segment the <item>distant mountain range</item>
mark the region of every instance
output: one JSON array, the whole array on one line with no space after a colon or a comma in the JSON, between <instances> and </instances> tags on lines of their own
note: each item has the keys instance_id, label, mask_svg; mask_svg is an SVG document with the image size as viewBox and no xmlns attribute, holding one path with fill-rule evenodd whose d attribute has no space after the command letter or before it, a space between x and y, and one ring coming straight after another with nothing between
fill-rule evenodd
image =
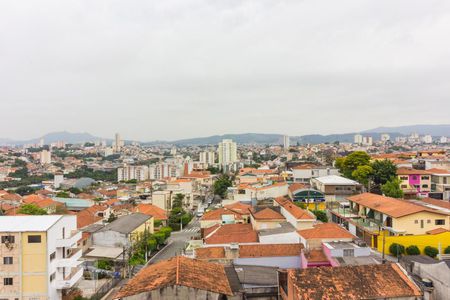
<instances>
[{"instance_id":1,"label":"distant mountain range","mask_svg":"<svg viewBox=\"0 0 450 300\"><path fill-rule=\"evenodd\" d=\"M145 145L165 144L186 145L215 145L223 139L231 139L240 144L283 144L283 135L279 134L247 133L242 134L229 134L187 139L172 141L160 141L144 142ZM450 137L450 124L445 125L416 125L393 127L380 127L359 132L359 133L372 136L375 140L379 140L382 133L389 133L392 138L413 133L417 133L422 135L429 134L436 137L442 136L446 136ZM75 144L105 140L109 143L113 140L94 136L88 133L72 133L65 131L50 133L35 139L21 141L9 139L0 139L0 145L14 145L35 144L39 143L42 138L46 144L54 143L58 141ZM299 143L304 144L331 143L336 141L343 142L353 142L353 138L356 133L341 134L321 135L317 134L298 136L290 136L291 144Z\"/></svg>"}]
</instances>

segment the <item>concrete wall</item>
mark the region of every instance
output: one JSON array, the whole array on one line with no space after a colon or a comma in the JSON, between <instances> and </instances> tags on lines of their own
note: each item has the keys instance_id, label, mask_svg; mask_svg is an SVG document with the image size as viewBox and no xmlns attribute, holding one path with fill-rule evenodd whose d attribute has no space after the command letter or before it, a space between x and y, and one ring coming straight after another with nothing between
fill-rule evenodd
<instances>
[{"instance_id":1,"label":"concrete wall","mask_svg":"<svg viewBox=\"0 0 450 300\"><path fill-rule=\"evenodd\" d=\"M239 265L244 265L265 266L283 268L301 268L301 261L300 254L297 256L283 256L269 257L247 258L240 258L234 259L234 264Z\"/></svg>"},{"instance_id":2,"label":"concrete wall","mask_svg":"<svg viewBox=\"0 0 450 300\"><path fill-rule=\"evenodd\" d=\"M448 266L443 262L437 264L424 264L414 263L414 267L412 272L422 278L430 279L433 283L434 289L432 295L433 299L450 299L450 272Z\"/></svg>"},{"instance_id":3,"label":"concrete wall","mask_svg":"<svg viewBox=\"0 0 450 300\"><path fill-rule=\"evenodd\" d=\"M285 233L269 235L259 236L259 240L261 244L287 244L298 243L300 242L300 238L297 232L288 232L290 233Z\"/></svg>"},{"instance_id":4,"label":"concrete wall","mask_svg":"<svg viewBox=\"0 0 450 300\"><path fill-rule=\"evenodd\" d=\"M97 232L93 234L93 241L94 245L98 246L113 247L118 247L127 246L129 245L129 241L125 234L113 231L105 231L103 232Z\"/></svg>"},{"instance_id":5,"label":"concrete wall","mask_svg":"<svg viewBox=\"0 0 450 300\"><path fill-rule=\"evenodd\" d=\"M156 300L164 300L168 299L175 300L219 300L221 295L216 293L182 286L168 286L166 287L137 295L121 298L127 300L149 300L147 299ZM242 299L242 296L227 296L227 299L231 300L235 300Z\"/></svg>"}]
</instances>

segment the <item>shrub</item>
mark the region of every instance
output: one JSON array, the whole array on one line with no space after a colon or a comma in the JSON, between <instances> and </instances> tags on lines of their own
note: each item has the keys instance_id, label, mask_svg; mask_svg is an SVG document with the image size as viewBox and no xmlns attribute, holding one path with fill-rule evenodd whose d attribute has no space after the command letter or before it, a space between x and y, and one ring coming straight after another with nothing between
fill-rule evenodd
<instances>
[{"instance_id":1,"label":"shrub","mask_svg":"<svg viewBox=\"0 0 450 300\"><path fill-rule=\"evenodd\" d=\"M308 206L304 203L302 202L295 202L294 204L302 209L306 209L307 207Z\"/></svg>"},{"instance_id":2,"label":"shrub","mask_svg":"<svg viewBox=\"0 0 450 300\"><path fill-rule=\"evenodd\" d=\"M413 245L406 247L406 253L409 255L418 255L420 254L420 250L417 246Z\"/></svg>"},{"instance_id":3,"label":"shrub","mask_svg":"<svg viewBox=\"0 0 450 300\"><path fill-rule=\"evenodd\" d=\"M162 221L160 220L155 219L154 222L154 227L160 227L162 225Z\"/></svg>"},{"instance_id":4,"label":"shrub","mask_svg":"<svg viewBox=\"0 0 450 300\"><path fill-rule=\"evenodd\" d=\"M450 246L449 246L444 249L444 254L450 254Z\"/></svg>"},{"instance_id":5,"label":"shrub","mask_svg":"<svg viewBox=\"0 0 450 300\"><path fill-rule=\"evenodd\" d=\"M162 232L158 232L153 235L153 236L156 240L159 245L163 245L165 242L165 238L166 240L165 234Z\"/></svg>"},{"instance_id":6,"label":"shrub","mask_svg":"<svg viewBox=\"0 0 450 300\"><path fill-rule=\"evenodd\" d=\"M328 222L328 218L325 211L318 210L314 210L311 212L315 215L318 220L324 223L327 223Z\"/></svg>"},{"instance_id":7,"label":"shrub","mask_svg":"<svg viewBox=\"0 0 450 300\"><path fill-rule=\"evenodd\" d=\"M107 260L98 260L96 263L96 267L99 269L107 270L111 270L112 268L112 262Z\"/></svg>"},{"instance_id":8,"label":"shrub","mask_svg":"<svg viewBox=\"0 0 450 300\"><path fill-rule=\"evenodd\" d=\"M426 255L431 257L434 258L438 255L439 251L437 248L430 246L428 246L424 248L424 252Z\"/></svg>"},{"instance_id":9,"label":"shrub","mask_svg":"<svg viewBox=\"0 0 450 300\"><path fill-rule=\"evenodd\" d=\"M405 253L405 248L404 246L397 243L392 243L389 248L389 252L394 256L397 256Z\"/></svg>"},{"instance_id":10,"label":"shrub","mask_svg":"<svg viewBox=\"0 0 450 300\"><path fill-rule=\"evenodd\" d=\"M159 231L159 232L164 233L166 240L169 237L172 231L172 228L170 227L162 227Z\"/></svg>"}]
</instances>

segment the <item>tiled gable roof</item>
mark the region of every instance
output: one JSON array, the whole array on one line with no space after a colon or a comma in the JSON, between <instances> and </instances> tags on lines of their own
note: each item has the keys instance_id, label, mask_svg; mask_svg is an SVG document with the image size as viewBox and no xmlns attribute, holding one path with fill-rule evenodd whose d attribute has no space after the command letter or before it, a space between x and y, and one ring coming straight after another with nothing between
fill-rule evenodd
<instances>
[{"instance_id":1,"label":"tiled gable roof","mask_svg":"<svg viewBox=\"0 0 450 300\"><path fill-rule=\"evenodd\" d=\"M409 297L418 297L422 295L421 291L397 264L385 264L377 265L372 265L351 266L337 267L311 268L296 270L292 270L288 271L288 280L293 283L293 292L296 298L306 300L333 299L338 300L361 299L379 299Z\"/></svg>"},{"instance_id":2,"label":"tiled gable roof","mask_svg":"<svg viewBox=\"0 0 450 300\"><path fill-rule=\"evenodd\" d=\"M259 241L258 235L256 231L254 231L251 224L227 224L218 226L208 234L205 234L205 244L219 244L242 243L250 243Z\"/></svg>"},{"instance_id":3,"label":"tiled gable roof","mask_svg":"<svg viewBox=\"0 0 450 300\"><path fill-rule=\"evenodd\" d=\"M179 256L149 266L143 269L124 286L123 286L115 297L117 299L136 295L154 290L163 288L167 286L179 285L226 295L231 296L233 293L223 265L203 261Z\"/></svg>"},{"instance_id":4,"label":"tiled gable roof","mask_svg":"<svg viewBox=\"0 0 450 300\"><path fill-rule=\"evenodd\" d=\"M269 257L290 256L299 256L301 251L303 248L303 244L297 243L299 244L268 244L246 245L240 245L239 250L239 258L265 257Z\"/></svg>"},{"instance_id":5,"label":"tiled gable roof","mask_svg":"<svg viewBox=\"0 0 450 300\"><path fill-rule=\"evenodd\" d=\"M313 228L309 229L299 230L298 233L301 236L306 239L319 239L321 238L328 239L337 238L335 239L343 238L348 239L357 238L346 230L337 224L333 223L324 223L322 224L316 224Z\"/></svg>"},{"instance_id":6,"label":"tiled gable roof","mask_svg":"<svg viewBox=\"0 0 450 300\"><path fill-rule=\"evenodd\" d=\"M279 197L274 200L290 214L295 218L297 219L310 220L315 220L316 218L312 213L307 210L302 209L294 204L292 201L285 197Z\"/></svg>"}]
</instances>

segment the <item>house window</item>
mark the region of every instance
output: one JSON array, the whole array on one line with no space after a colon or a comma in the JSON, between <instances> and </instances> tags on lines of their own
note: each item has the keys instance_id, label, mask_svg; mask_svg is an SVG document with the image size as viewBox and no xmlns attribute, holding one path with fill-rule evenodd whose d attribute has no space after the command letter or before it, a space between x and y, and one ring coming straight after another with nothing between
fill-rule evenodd
<instances>
[{"instance_id":1,"label":"house window","mask_svg":"<svg viewBox=\"0 0 450 300\"><path fill-rule=\"evenodd\" d=\"M416 220L414 222L415 224L419 224L417 223L420 221Z\"/></svg>"},{"instance_id":2,"label":"house window","mask_svg":"<svg viewBox=\"0 0 450 300\"><path fill-rule=\"evenodd\" d=\"M429 176L423 176L422 175L421 180L429 180Z\"/></svg>"},{"instance_id":3,"label":"house window","mask_svg":"<svg viewBox=\"0 0 450 300\"><path fill-rule=\"evenodd\" d=\"M414 180L417 180L417 176L413 175L415 176L412 176L413 181Z\"/></svg>"},{"instance_id":4,"label":"house window","mask_svg":"<svg viewBox=\"0 0 450 300\"><path fill-rule=\"evenodd\" d=\"M13 236L3 236L1 237L1 241L4 245L4 243L11 243L11 244L15 243L15 237Z\"/></svg>"},{"instance_id":5,"label":"house window","mask_svg":"<svg viewBox=\"0 0 450 300\"><path fill-rule=\"evenodd\" d=\"M7 285L13 285L13 278L7 277L8 278L4 278L4 283L5 287Z\"/></svg>"},{"instance_id":6,"label":"house window","mask_svg":"<svg viewBox=\"0 0 450 300\"><path fill-rule=\"evenodd\" d=\"M3 258L3 262L5 265L9 265L13 264L13 257L5 257Z\"/></svg>"},{"instance_id":7,"label":"house window","mask_svg":"<svg viewBox=\"0 0 450 300\"><path fill-rule=\"evenodd\" d=\"M428 188L428 186L429 185L426 184L422 185L422 188Z\"/></svg>"},{"instance_id":8,"label":"house window","mask_svg":"<svg viewBox=\"0 0 450 300\"><path fill-rule=\"evenodd\" d=\"M436 220L435 221L435 225L445 225L445 219L438 219Z\"/></svg>"},{"instance_id":9,"label":"house window","mask_svg":"<svg viewBox=\"0 0 450 300\"><path fill-rule=\"evenodd\" d=\"M50 282L52 282L56 277L56 272L54 272L54 273L50 275Z\"/></svg>"},{"instance_id":10,"label":"house window","mask_svg":"<svg viewBox=\"0 0 450 300\"><path fill-rule=\"evenodd\" d=\"M39 235L29 235L28 238L28 243L41 243L41 236Z\"/></svg>"},{"instance_id":11,"label":"house window","mask_svg":"<svg viewBox=\"0 0 450 300\"><path fill-rule=\"evenodd\" d=\"M408 177L406 176L401 176L400 179L404 181L404 180L408 180Z\"/></svg>"},{"instance_id":12,"label":"house window","mask_svg":"<svg viewBox=\"0 0 450 300\"><path fill-rule=\"evenodd\" d=\"M431 222L431 220L427 220L427 224L430 224Z\"/></svg>"},{"instance_id":13,"label":"house window","mask_svg":"<svg viewBox=\"0 0 450 300\"><path fill-rule=\"evenodd\" d=\"M401 185L401 189L402 187L403 189L408 187L406 186L408 185Z\"/></svg>"},{"instance_id":14,"label":"house window","mask_svg":"<svg viewBox=\"0 0 450 300\"><path fill-rule=\"evenodd\" d=\"M50 261L53 261L56 257L56 252L54 252L50 254Z\"/></svg>"}]
</instances>

